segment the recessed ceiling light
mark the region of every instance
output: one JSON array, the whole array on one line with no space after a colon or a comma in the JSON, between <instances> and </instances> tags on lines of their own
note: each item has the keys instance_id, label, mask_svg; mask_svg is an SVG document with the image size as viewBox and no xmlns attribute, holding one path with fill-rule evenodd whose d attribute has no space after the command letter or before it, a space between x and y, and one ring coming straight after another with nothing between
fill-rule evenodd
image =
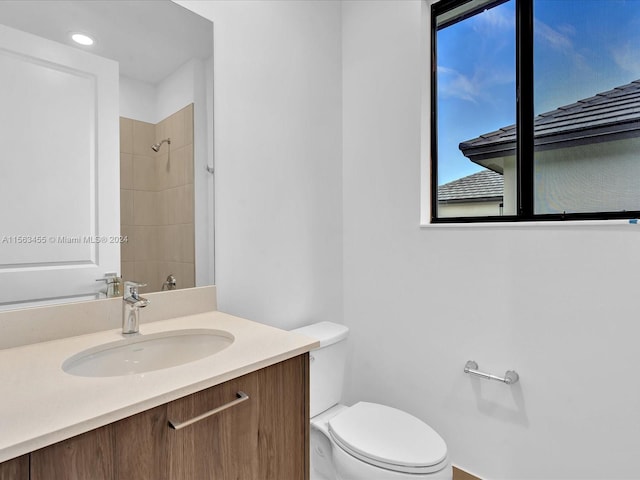
<instances>
[{"instance_id":1,"label":"recessed ceiling light","mask_svg":"<svg viewBox=\"0 0 640 480\"><path fill-rule=\"evenodd\" d=\"M88 46L93 45L94 41L93 38L92 38L85 34L79 33L73 33L71 36L72 40L77 43L81 45Z\"/></svg>"}]
</instances>

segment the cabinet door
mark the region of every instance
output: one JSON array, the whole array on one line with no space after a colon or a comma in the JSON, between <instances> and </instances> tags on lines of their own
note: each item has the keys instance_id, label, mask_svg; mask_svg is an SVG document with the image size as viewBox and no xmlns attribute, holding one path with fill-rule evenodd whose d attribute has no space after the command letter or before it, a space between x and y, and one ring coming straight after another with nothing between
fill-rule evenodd
<instances>
[{"instance_id":1,"label":"cabinet door","mask_svg":"<svg viewBox=\"0 0 640 480\"><path fill-rule=\"evenodd\" d=\"M307 353L256 372L260 388L259 409L259 475L255 480L277 480L292 479L309 480L309 358Z\"/></svg>"},{"instance_id":2,"label":"cabinet door","mask_svg":"<svg viewBox=\"0 0 640 480\"><path fill-rule=\"evenodd\" d=\"M226 405L238 399L237 392L244 392L250 397L244 401L178 430L170 429L167 434L169 446L169 480L197 480L258 479L258 459L256 454L258 450L258 392L257 373L252 373L175 401L168 404L167 413L168 419L174 423L184 422Z\"/></svg>"},{"instance_id":3,"label":"cabinet door","mask_svg":"<svg viewBox=\"0 0 640 480\"><path fill-rule=\"evenodd\" d=\"M114 424L115 445L114 450L114 466L115 480L164 480L168 479L166 450L167 434L167 408L166 404L119 421Z\"/></svg>"},{"instance_id":4,"label":"cabinet door","mask_svg":"<svg viewBox=\"0 0 640 480\"><path fill-rule=\"evenodd\" d=\"M113 457L114 437L112 425L108 425L39 450L31 453L30 480L111 480L115 479Z\"/></svg>"},{"instance_id":5,"label":"cabinet door","mask_svg":"<svg viewBox=\"0 0 640 480\"><path fill-rule=\"evenodd\" d=\"M15 458L11 460L0 463L0 480L29 480L29 454Z\"/></svg>"},{"instance_id":6,"label":"cabinet door","mask_svg":"<svg viewBox=\"0 0 640 480\"><path fill-rule=\"evenodd\" d=\"M166 442L166 404L100 428L36 451L31 453L31 480L163 480L167 479ZM0 480L5 480L1 475Z\"/></svg>"}]
</instances>

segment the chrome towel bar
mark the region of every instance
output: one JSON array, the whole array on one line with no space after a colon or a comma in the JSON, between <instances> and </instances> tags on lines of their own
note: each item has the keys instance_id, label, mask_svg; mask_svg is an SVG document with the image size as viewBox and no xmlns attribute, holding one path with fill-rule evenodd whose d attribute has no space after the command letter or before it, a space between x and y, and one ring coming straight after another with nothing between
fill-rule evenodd
<instances>
[{"instance_id":1,"label":"chrome towel bar","mask_svg":"<svg viewBox=\"0 0 640 480\"><path fill-rule=\"evenodd\" d=\"M487 373L478 370L478 364L474 361L468 360L465 365L464 372L474 376L478 376L482 378L499 381L509 385L519 382L519 377L518 373L512 370L507 371L504 377L500 377Z\"/></svg>"},{"instance_id":2,"label":"chrome towel bar","mask_svg":"<svg viewBox=\"0 0 640 480\"><path fill-rule=\"evenodd\" d=\"M182 422L176 422L169 420L168 422L169 426L173 429L178 430L202 420L245 401L249 399L248 395L242 391L238 391L236 395L237 399L226 404L211 410L203 414L186 421Z\"/></svg>"}]
</instances>

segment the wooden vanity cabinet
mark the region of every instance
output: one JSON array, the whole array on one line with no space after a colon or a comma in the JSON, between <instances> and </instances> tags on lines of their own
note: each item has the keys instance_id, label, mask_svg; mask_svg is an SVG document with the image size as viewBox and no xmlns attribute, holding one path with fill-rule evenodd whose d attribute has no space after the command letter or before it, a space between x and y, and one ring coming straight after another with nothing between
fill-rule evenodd
<instances>
[{"instance_id":1,"label":"wooden vanity cabinet","mask_svg":"<svg viewBox=\"0 0 640 480\"><path fill-rule=\"evenodd\" d=\"M39 450L30 454L30 476L8 476L0 463L0 480L87 480L309 480L309 450L308 353L257 371ZM238 392L245 392L249 398L204 419L178 430L171 428L169 422L183 422L236 400ZM21 467L10 463L24 457L7 462L6 472L10 472Z\"/></svg>"},{"instance_id":2,"label":"wooden vanity cabinet","mask_svg":"<svg viewBox=\"0 0 640 480\"><path fill-rule=\"evenodd\" d=\"M0 463L0 480L29 480L29 454L27 454L8 461Z\"/></svg>"}]
</instances>

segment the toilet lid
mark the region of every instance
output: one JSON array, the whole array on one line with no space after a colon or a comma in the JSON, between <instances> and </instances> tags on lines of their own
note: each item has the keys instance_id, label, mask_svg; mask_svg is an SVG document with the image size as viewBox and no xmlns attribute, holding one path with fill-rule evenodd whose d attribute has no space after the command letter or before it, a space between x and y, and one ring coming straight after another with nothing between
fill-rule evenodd
<instances>
[{"instance_id":1,"label":"toilet lid","mask_svg":"<svg viewBox=\"0 0 640 480\"><path fill-rule=\"evenodd\" d=\"M357 458L368 463L395 471L413 473L430 473L442 469L447 458L447 448L443 439L429 426L417 418L403 411L390 407L373 403L360 402L335 416L329 422L329 430L332 437L339 446Z\"/></svg>"}]
</instances>

